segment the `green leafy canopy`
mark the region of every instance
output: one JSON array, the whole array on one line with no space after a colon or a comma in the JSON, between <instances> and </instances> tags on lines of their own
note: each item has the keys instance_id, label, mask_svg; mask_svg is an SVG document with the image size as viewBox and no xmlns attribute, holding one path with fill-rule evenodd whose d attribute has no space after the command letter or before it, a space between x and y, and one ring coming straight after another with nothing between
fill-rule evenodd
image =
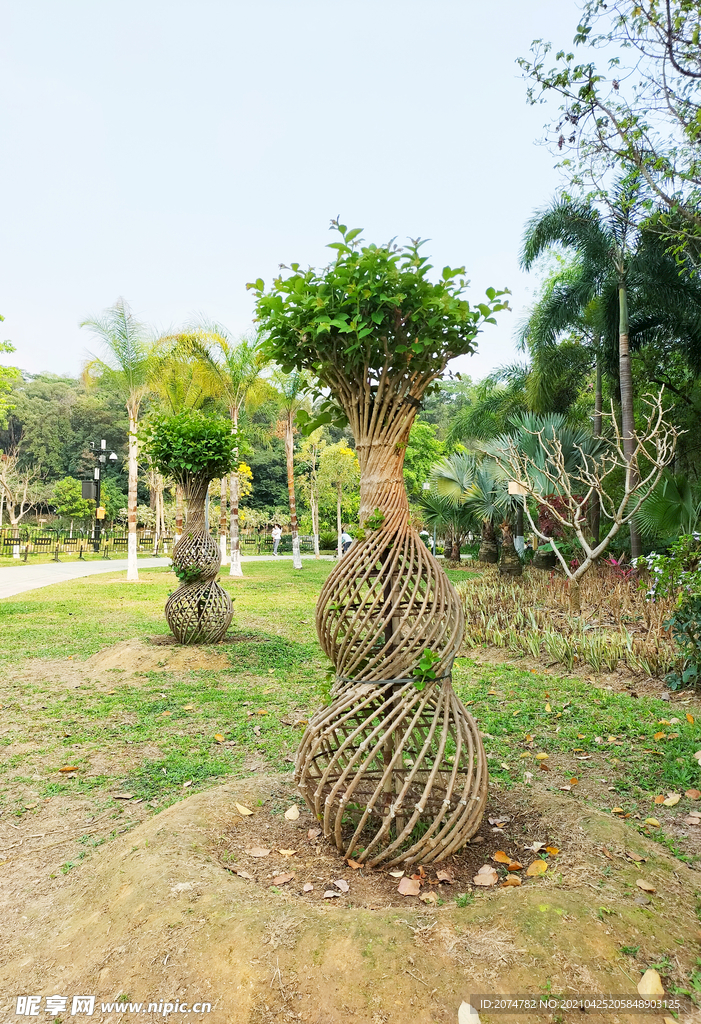
<instances>
[{"instance_id":1,"label":"green leafy canopy","mask_svg":"<svg viewBox=\"0 0 701 1024\"><path fill-rule=\"evenodd\" d=\"M287 371L294 369L311 371L323 384L335 390L340 380L368 380L383 372L389 378L411 375L426 384L441 372L450 358L475 351L475 339L484 323L495 323L494 313L508 307L504 291L486 290L487 301L473 306L463 297L468 285L464 267L444 267L437 281L430 280L431 263L420 252L421 240L413 240L403 248L392 243L361 245L360 232L333 220L332 225L341 238L329 244L336 252L336 261L320 271L292 263L287 274L276 277L268 291L262 278L246 286L257 294L256 315L265 336L266 353Z\"/></svg>"},{"instance_id":2,"label":"green leafy canopy","mask_svg":"<svg viewBox=\"0 0 701 1024\"><path fill-rule=\"evenodd\" d=\"M157 414L150 416L140 431L142 450L160 472L183 484L194 476L206 479L220 478L232 469L236 460L237 435L231 431L230 421L219 417L208 417L197 410L187 409L175 415Z\"/></svg>"}]
</instances>

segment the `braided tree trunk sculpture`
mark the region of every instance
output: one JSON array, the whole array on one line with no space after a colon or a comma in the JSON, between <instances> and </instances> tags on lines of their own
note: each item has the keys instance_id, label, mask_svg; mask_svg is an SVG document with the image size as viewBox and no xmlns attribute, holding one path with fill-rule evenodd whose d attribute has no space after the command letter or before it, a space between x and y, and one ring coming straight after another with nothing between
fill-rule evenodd
<instances>
[{"instance_id":1,"label":"braided tree trunk sculpture","mask_svg":"<svg viewBox=\"0 0 701 1024\"><path fill-rule=\"evenodd\" d=\"M233 615L233 607L230 595L215 581L222 561L220 547L206 530L204 506L209 481L195 478L185 488L188 505L186 526L173 551L172 562L187 578L168 599L165 609L167 622L176 639L183 644L218 642L225 636Z\"/></svg>"},{"instance_id":2,"label":"braided tree trunk sculpture","mask_svg":"<svg viewBox=\"0 0 701 1024\"><path fill-rule=\"evenodd\" d=\"M361 471L360 521L365 530L329 576L318 601L316 623L321 646L337 670L331 703L312 718L302 739L296 758L296 781L307 804L323 825L324 833L344 855L370 865L438 862L462 847L479 828L486 802L488 777L486 760L476 723L453 692L450 673L465 630L462 602L442 569L409 522L409 508L403 480L404 451L418 403L411 393L411 382L383 380L387 387L339 386L338 393L354 432ZM433 679L420 671L419 662L427 650L433 657Z\"/></svg>"}]
</instances>

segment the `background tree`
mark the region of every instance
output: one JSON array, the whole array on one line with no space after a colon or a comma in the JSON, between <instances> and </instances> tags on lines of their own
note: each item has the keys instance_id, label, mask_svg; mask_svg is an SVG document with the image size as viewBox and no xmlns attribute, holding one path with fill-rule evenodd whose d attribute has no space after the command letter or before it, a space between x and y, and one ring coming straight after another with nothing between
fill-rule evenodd
<instances>
[{"instance_id":1,"label":"background tree","mask_svg":"<svg viewBox=\"0 0 701 1024\"><path fill-rule=\"evenodd\" d=\"M517 61L530 84L527 95L531 104L546 102L553 95L562 104L547 128L547 137L554 151L562 155L561 167L573 185L598 192L603 178L614 166L620 173L640 175L661 208L656 224L681 261L698 268L698 255L701 250L701 163L698 144L701 137L701 46L699 38L701 12L695 0L587 0L575 37L575 47L588 47L600 53L611 52L606 69L597 66L596 58L577 62L575 51L559 51L549 68L551 45L539 39L532 44L530 58Z\"/></svg>"},{"instance_id":2,"label":"background tree","mask_svg":"<svg viewBox=\"0 0 701 1024\"><path fill-rule=\"evenodd\" d=\"M242 337L236 341L226 327L218 323L203 320L197 325L206 353L206 364L211 370L217 382L219 397L228 409L233 432L239 440L240 449L239 423L244 407L254 408L270 396L270 386L263 377L268 361L263 352L258 337ZM229 477L230 520L229 525L230 547L230 576L243 576L240 557L239 516L240 483L235 467ZM223 562L226 554L226 479L222 478L220 484L220 540Z\"/></svg>"},{"instance_id":3,"label":"background tree","mask_svg":"<svg viewBox=\"0 0 701 1024\"><path fill-rule=\"evenodd\" d=\"M292 537L293 565L295 569L302 569L297 516L294 474L294 441L295 419L299 411L309 409L310 377L308 373L295 370L287 373L277 369L271 378L279 394L278 403L284 417L281 423L285 444L287 480L290 514L290 525Z\"/></svg>"},{"instance_id":4,"label":"background tree","mask_svg":"<svg viewBox=\"0 0 701 1024\"><path fill-rule=\"evenodd\" d=\"M149 391L153 356L153 339L151 331L135 317L125 300L121 298L100 317L86 319L79 326L87 328L101 340L106 351L106 359L94 358L86 364L84 371L85 382L96 383L120 395L126 407L128 419L128 558L127 581L138 581L137 552L137 525L136 516L138 476L138 441L137 437L138 419L142 402Z\"/></svg>"},{"instance_id":5,"label":"background tree","mask_svg":"<svg viewBox=\"0 0 701 1024\"><path fill-rule=\"evenodd\" d=\"M7 415L13 408L10 397L13 390L13 384L21 379L21 374L18 368L14 367L10 367L0 366L0 427L4 427L7 422ZM15 351L15 347L8 341L0 342L0 353L9 353ZM0 322L4 319L1 315Z\"/></svg>"},{"instance_id":6,"label":"background tree","mask_svg":"<svg viewBox=\"0 0 701 1024\"><path fill-rule=\"evenodd\" d=\"M300 446L298 459L308 467L303 485L308 499L311 513L314 551L315 557L319 558L319 460L328 443L325 435L325 428L318 427L305 437Z\"/></svg>"},{"instance_id":7,"label":"background tree","mask_svg":"<svg viewBox=\"0 0 701 1024\"><path fill-rule=\"evenodd\" d=\"M346 441L342 440L334 444L325 447L319 458L319 482L320 490L329 489L335 492L336 500L337 546L338 557L342 557L342 548L341 535L343 531L342 520L342 507L344 490L357 487L360 476L360 470L357 455L348 445Z\"/></svg>"}]
</instances>

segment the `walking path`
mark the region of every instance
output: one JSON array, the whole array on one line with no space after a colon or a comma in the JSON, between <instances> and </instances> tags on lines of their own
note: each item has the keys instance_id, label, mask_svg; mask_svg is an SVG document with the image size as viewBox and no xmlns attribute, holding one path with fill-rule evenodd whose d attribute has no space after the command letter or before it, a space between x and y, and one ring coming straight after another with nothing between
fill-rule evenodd
<instances>
[{"instance_id":1,"label":"walking path","mask_svg":"<svg viewBox=\"0 0 701 1024\"><path fill-rule=\"evenodd\" d=\"M0 568L0 599L15 596L22 593L54 584L101 573L127 571L127 559L112 559L108 561L90 562L51 563L45 564L16 566ZM164 557L159 558L139 558L138 563L139 570L166 566L170 563ZM241 562L292 560L292 555L274 556L242 556ZM322 555L323 560L333 560L334 556ZM302 559L311 560L308 555ZM226 567L222 569L226 575Z\"/></svg>"}]
</instances>

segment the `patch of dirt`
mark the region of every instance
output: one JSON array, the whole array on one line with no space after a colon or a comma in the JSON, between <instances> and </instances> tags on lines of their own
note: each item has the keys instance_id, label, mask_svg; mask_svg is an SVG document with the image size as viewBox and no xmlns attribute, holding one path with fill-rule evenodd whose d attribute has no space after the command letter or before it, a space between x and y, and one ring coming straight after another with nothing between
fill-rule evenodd
<instances>
[{"instance_id":1,"label":"patch of dirt","mask_svg":"<svg viewBox=\"0 0 701 1024\"><path fill-rule=\"evenodd\" d=\"M156 644L146 641L133 639L122 642L98 652L82 663L82 669L87 675L95 677L110 671L117 671L127 674L131 674L158 671L174 672L193 670L206 670L217 671L230 668L230 660L227 655L210 646L183 646L176 644Z\"/></svg>"},{"instance_id":2,"label":"patch of dirt","mask_svg":"<svg viewBox=\"0 0 701 1024\"><path fill-rule=\"evenodd\" d=\"M501 829L485 820L478 842L445 864L456 881L438 883L433 866L425 869L421 891L438 895L444 905L423 905L418 897L399 897L396 879L383 870L353 869L319 836L308 837L319 825L299 802L289 775L234 781L183 800L101 846L65 874L47 871L65 850L47 834L35 848L36 822L25 819L12 830L0 819L1 838L21 844L5 852L0 900L4 936L0 954L0 1021L10 1020L17 994L96 995L95 1022L134 1022L152 1019L141 1011L101 1009L101 1002L212 1002L214 1012L183 1017L218 1024L268 1024L297 1021L313 1024L432 1024L456 1021L458 1005L473 993L611 992L635 995L635 982L647 965L663 961L665 987L682 984L701 947L694 905L700 877L628 826L564 796L522 788L491 795L489 816L505 822ZM487 863L505 870L492 856L500 849L527 865L536 854L523 848L536 840L559 846L542 878L524 877L521 887L479 889L471 882L475 869ZM65 820L67 831L90 830L93 837L121 830L140 808L128 808L119 819ZM294 822L283 816L294 801L301 814ZM593 1020L631 1021L639 1019L611 1014ZM256 846L272 851L257 858L246 852ZM643 895L635 880L642 878L654 891ZM503 1017L482 1014L483 1024L503 1022ZM547 1018L518 1014L518 1024ZM276 872L294 877L272 884ZM342 878L349 884L345 894L335 883ZM342 894L324 899L327 886ZM453 898L457 892L466 894L459 907ZM254 813L241 816L237 802ZM304 893L306 879L315 889Z\"/></svg>"}]
</instances>

